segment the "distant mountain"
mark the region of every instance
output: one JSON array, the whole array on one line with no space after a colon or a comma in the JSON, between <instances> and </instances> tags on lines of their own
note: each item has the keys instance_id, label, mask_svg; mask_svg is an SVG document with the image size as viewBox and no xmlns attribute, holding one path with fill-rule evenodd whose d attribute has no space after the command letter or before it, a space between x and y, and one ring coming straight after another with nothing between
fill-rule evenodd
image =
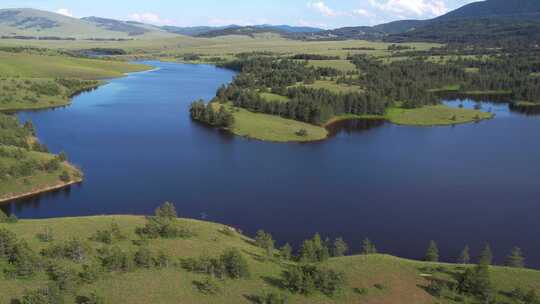
<instances>
[{"instance_id":1,"label":"distant mountain","mask_svg":"<svg viewBox=\"0 0 540 304\"><path fill-rule=\"evenodd\" d=\"M66 16L51 12L25 8L19 9L0 9L0 36L7 37L15 37L28 39L32 38L53 39L142 39L152 37L171 36L172 34L166 32L157 27L145 24L134 22L124 21L95 17L89 17L81 19Z\"/></svg>"},{"instance_id":2,"label":"distant mountain","mask_svg":"<svg viewBox=\"0 0 540 304\"><path fill-rule=\"evenodd\" d=\"M279 34L286 37L290 35L299 34L307 34L314 33L322 31L322 29L310 27L299 27L284 25L263 25L243 26L231 25L224 27L220 28L216 28L212 30L200 33L193 36L210 38L215 37L231 35L238 35L251 36L255 34L266 33L274 33Z\"/></svg>"},{"instance_id":3,"label":"distant mountain","mask_svg":"<svg viewBox=\"0 0 540 304\"><path fill-rule=\"evenodd\" d=\"M444 15L424 22L414 29L400 33L391 33L384 40L397 42L402 41L423 41L448 43L452 42L459 43L481 43L485 45L497 45L513 43L540 43L540 0L487 0L466 5Z\"/></svg>"},{"instance_id":4,"label":"distant mountain","mask_svg":"<svg viewBox=\"0 0 540 304\"><path fill-rule=\"evenodd\" d=\"M524 40L528 37L540 42L540 0L487 0L469 4L436 18L428 20L406 20L396 21L371 27L362 26L342 28L310 34L297 35L293 38L308 40L339 40L352 39L383 40L393 42L418 41L437 42L457 42L468 43L472 42L495 43L501 41L511 41L517 39Z\"/></svg>"},{"instance_id":5,"label":"distant mountain","mask_svg":"<svg viewBox=\"0 0 540 304\"><path fill-rule=\"evenodd\" d=\"M464 18L509 17L530 18L528 17L538 18L540 13L540 0L488 0L484 1L471 3L446 14L437 18L433 19L433 21L445 21Z\"/></svg>"},{"instance_id":6,"label":"distant mountain","mask_svg":"<svg viewBox=\"0 0 540 304\"><path fill-rule=\"evenodd\" d=\"M87 17L80 19L94 24L99 27L110 31L126 33L130 36L142 35L150 31L143 26L144 24L133 22L120 21L112 19L103 18L97 17Z\"/></svg>"},{"instance_id":7,"label":"distant mountain","mask_svg":"<svg viewBox=\"0 0 540 304\"><path fill-rule=\"evenodd\" d=\"M196 36L213 31L217 30L221 30L226 28L230 26L226 26L219 27L205 26L183 27L171 26L162 26L161 28L166 31L172 33L189 36Z\"/></svg>"}]
</instances>

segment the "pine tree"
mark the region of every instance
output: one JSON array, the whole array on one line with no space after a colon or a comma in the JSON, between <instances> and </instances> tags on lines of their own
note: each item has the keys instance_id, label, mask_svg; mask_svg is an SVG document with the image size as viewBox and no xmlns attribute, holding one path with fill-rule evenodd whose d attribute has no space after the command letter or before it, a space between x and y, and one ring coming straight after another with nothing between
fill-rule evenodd
<instances>
[{"instance_id":1,"label":"pine tree","mask_svg":"<svg viewBox=\"0 0 540 304\"><path fill-rule=\"evenodd\" d=\"M461 253L458 259L458 263L461 264L469 264L470 262L470 250L468 246L466 246Z\"/></svg>"},{"instance_id":2,"label":"pine tree","mask_svg":"<svg viewBox=\"0 0 540 304\"><path fill-rule=\"evenodd\" d=\"M285 260L291 260L292 256L292 248L289 243L287 243L282 247L280 249L280 253L281 257Z\"/></svg>"},{"instance_id":3,"label":"pine tree","mask_svg":"<svg viewBox=\"0 0 540 304\"><path fill-rule=\"evenodd\" d=\"M160 218L172 219L177 218L177 212L174 205L173 204L169 202L165 202L162 206L158 207L155 211L155 215Z\"/></svg>"},{"instance_id":4,"label":"pine tree","mask_svg":"<svg viewBox=\"0 0 540 304\"><path fill-rule=\"evenodd\" d=\"M439 251L437 246L435 242L433 241L431 241L425 255L425 261L434 262L438 262L439 260Z\"/></svg>"},{"instance_id":5,"label":"pine tree","mask_svg":"<svg viewBox=\"0 0 540 304\"><path fill-rule=\"evenodd\" d=\"M479 258L479 264L487 265L488 266L492 264L493 260L493 255L489 244L486 244L485 248L482 251Z\"/></svg>"},{"instance_id":6,"label":"pine tree","mask_svg":"<svg viewBox=\"0 0 540 304\"><path fill-rule=\"evenodd\" d=\"M342 238L340 238L342 237L338 238L334 241L333 252L333 256L336 257L340 257L345 255L349 249L348 246Z\"/></svg>"},{"instance_id":7,"label":"pine tree","mask_svg":"<svg viewBox=\"0 0 540 304\"><path fill-rule=\"evenodd\" d=\"M521 249L517 247L516 247L512 249L511 253L507 258L506 265L510 267L521 268L525 267L525 260L522 253Z\"/></svg>"},{"instance_id":8,"label":"pine tree","mask_svg":"<svg viewBox=\"0 0 540 304\"><path fill-rule=\"evenodd\" d=\"M372 254L376 254L377 252L377 250L374 244L367 238L363 241L362 250L362 254L367 255Z\"/></svg>"},{"instance_id":9,"label":"pine tree","mask_svg":"<svg viewBox=\"0 0 540 304\"><path fill-rule=\"evenodd\" d=\"M267 233L262 230L259 230L256 235L255 241L258 247L265 249L266 257L271 259L273 257L274 247L274 241L271 234Z\"/></svg>"}]
</instances>

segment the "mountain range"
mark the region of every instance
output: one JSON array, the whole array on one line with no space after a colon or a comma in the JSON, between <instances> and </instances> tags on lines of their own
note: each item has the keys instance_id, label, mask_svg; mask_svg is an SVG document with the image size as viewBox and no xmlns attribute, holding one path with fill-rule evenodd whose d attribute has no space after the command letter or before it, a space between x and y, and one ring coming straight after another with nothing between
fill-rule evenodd
<instances>
[{"instance_id":1,"label":"mountain range","mask_svg":"<svg viewBox=\"0 0 540 304\"><path fill-rule=\"evenodd\" d=\"M372 26L347 27L329 30L310 27L298 27L286 25L261 25L243 26L233 25L217 27L205 26L192 27L158 26L131 21L125 21L96 17L87 17L80 19L65 16L54 13L32 9L0 9L0 36L7 37L54 39L146 39L166 37L174 37L179 35L209 38L231 35L244 35L251 36L261 33L274 33L290 39L311 40L337 40L354 39L381 40L397 42L406 41L454 42L487 41L491 40L528 38L540 41L540 0L487 0L469 4L436 18L427 20L403 20Z\"/></svg>"}]
</instances>

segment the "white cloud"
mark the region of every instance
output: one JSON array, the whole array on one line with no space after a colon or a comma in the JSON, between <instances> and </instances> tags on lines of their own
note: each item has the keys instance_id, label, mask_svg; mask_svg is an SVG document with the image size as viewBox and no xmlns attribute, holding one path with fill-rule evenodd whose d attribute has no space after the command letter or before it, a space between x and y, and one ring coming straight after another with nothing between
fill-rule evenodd
<instances>
[{"instance_id":1,"label":"white cloud","mask_svg":"<svg viewBox=\"0 0 540 304\"><path fill-rule=\"evenodd\" d=\"M61 8L57 10L56 13L66 16L70 17L74 17L74 16L70 10L66 8Z\"/></svg>"},{"instance_id":2,"label":"white cloud","mask_svg":"<svg viewBox=\"0 0 540 304\"><path fill-rule=\"evenodd\" d=\"M134 13L129 16L129 19L135 21L143 23L147 23L157 25L173 25L175 22L169 19L164 19L162 18L158 15L154 13L146 12L142 13Z\"/></svg>"},{"instance_id":3,"label":"white cloud","mask_svg":"<svg viewBox=\"0 0 540 304\"><path fill-rule=\"evenodd\" d=\"M369 17L374 16L371 13L364 9L356 9L352 11L352 15L356 16Z\"/></svg>"},{"instance_id":4,"label":"white cloud","mask_svg":"<svg viewBox=\"0 0 540 304\"><path fill-rule=\"evenodd\" d=\"M334 11L334 10L330 8L322 1L318 1L316 2L312 2L308 4L308 8L309 7L317 11L325 16L330 17L334 17L339 15L340 14Z\"/></svg>"},{"instance_id":5,"label":"white cloud","mask_svg":"<svg viewBox=\"0 0 540 304\"><path fill-rule=\"evenodd\" d=\"M369 3L374 7L387 12L400 15L409 17L413 16L420 17L428 17L439 16L449 11L445 4L443 0L369 0Z\"/></svg>"},{"instance_id":6,"label":"white cloud","mask_svg":"<svg viewBox=\"0 0 540 304\"><path fill-rule=\"evenodd\" d=\"M326 5L323 1L312 2L308 3L308 7L318 12L326 17L371 17L374 15L364 9L357 9L350 11L341 11L335 10Z\"/></svg>"}]
</instances>

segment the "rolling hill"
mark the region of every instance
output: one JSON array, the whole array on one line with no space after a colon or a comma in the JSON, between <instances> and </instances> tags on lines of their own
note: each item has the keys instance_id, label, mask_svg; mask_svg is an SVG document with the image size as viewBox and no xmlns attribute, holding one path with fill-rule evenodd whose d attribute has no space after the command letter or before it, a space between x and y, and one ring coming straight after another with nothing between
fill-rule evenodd
<instances>
[{"instance_id":1,"label":"rolling hill","mask_svg":"<svg viewBox=\"0 0 540 304\"><path fill-rule=\"evenodd\" d=\"M19 9L0 9L0 36L7 37L29 38L54 39L142 39L156 37L161 37L174 36L174 34L169 33L157 27L135 22L123 21L94 17L83 18L83 19L74 18L50 12L26 8Z\"/></svg>"},{"instance_id":2,"label":"rolling hill","mask_svg":"<svg viewBox=\"0 0 540 304\"><path fill-rule=\"evenodd\" d=\"M480 42L487 43L523 40L540 41L540 1L536 0L487 0L469 4L436 18L428 20L406 20L396 21L371 27L362 26L341 28L322 32L314 34L296 35L297 39L316 40L341 40L352 39L383 40L391 42L415 41L448 43L453 42L463 43Z\"/></svg>"}]
</instances>

